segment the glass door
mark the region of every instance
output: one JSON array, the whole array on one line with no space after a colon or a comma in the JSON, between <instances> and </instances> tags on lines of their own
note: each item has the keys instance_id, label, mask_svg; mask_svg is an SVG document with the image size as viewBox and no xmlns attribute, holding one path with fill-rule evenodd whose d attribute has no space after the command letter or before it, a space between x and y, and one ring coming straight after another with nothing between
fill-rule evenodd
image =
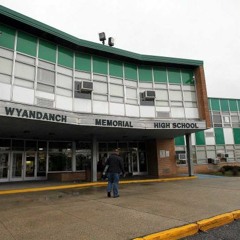
<instances>
[{"instance_id":1,"label":"glass door","mask_svg":"<svg viewBox=\"0 0 240 240\"><path fill-rule=\"evenodd\" d=\"M11 177L10 175L11 180L18 181L24 180L23 179L23 152L12 152L12 160L11 173Z\"/></svg>"},{"instance_id":2,"label":"glass door","mask_svg":"<svg viewBox=\"0 0 240 240\"><path fill-rule=\"evenodd\" d=\"M25 162L24 166L25 164L25 174L24 178L27 179L34 178L35 176L35 166L36 152L26 152Z\"/></svg>"},{"instance_id":3,"label":"glass door","mask_svg":"<svg viewBox=\"0 0 240 240\"><path fill-rule=\"evenodd\" d=\"M9 181L9 153L7 152L0 152L0 182L4 182Z\"/></svg>"}]
</instances>

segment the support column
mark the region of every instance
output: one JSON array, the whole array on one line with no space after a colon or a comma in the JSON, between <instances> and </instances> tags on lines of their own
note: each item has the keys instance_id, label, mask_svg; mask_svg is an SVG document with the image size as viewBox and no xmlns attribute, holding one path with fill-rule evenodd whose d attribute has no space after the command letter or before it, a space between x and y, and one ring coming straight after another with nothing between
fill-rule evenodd
<instances>
[{"instance_id":1,"label":"support column","mask_svg":"<svg viewBox=\"0 0 240 240\"><path fill-rule=\"evenodd\" d=\"M91 180L92 182L96 182L97 180L97 143L96 136L93 136L92 141L92 162L91 167L92 165L91 170Z\"/></svg>"},{"instance_id":2,"label":"support column","mask_svg":"<svg viewBox=\"0 0 240 240\"><path fill-rule=\"evenodd\" d=\"M191 134L187 134L185 135L186 137L186 145L187 155L188 171L189 176L193 176L194 174L193 168L192 153L192 147L191 138Z\"/></svg>"},{"instance_id":3,"label":"support column","mask_svg":"<svg viewBox=\"0 0 240 240\"><path fill-rule=\"evenodd\" d=\"M75 172L76 172L76 143L74 140L72 143L72 171Z\"/></svg>"}]
</instances>

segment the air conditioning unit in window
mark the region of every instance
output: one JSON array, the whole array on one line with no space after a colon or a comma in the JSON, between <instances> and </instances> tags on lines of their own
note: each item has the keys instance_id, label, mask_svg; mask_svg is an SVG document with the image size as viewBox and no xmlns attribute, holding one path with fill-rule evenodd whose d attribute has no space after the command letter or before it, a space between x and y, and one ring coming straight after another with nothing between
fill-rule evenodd
<instances>
[{"instance_id":1,"label":"air conditioning unit in window","mask_svg":"<svg viewBox=\"0 0 240 240\"><path fill-rule=\"evenodd\" d=\"M143 93L143 98L146 100L154 100L156 96L155 93L155 91L147 90L144 92Z\"/></svg>"},{"instance_id":2,"label":"air conditioning unit in window","mask_svg":"<svg viewBox=\"0 0 240 240\"><path fill-rule=\"evenodd\" d=\"M186 160L186 154L184 153L180 153L178 154L177 155L177 159L180 160Z\"/></svg>"},{"instance_id":3,"label":"air conditioning unit in window","mask_svg":"<svg viewBox=\"0 0 240 240\"><path fill-rule=\"evenodd\" d=\"M87 81L84 81L80 82L80 91L83 92L92 92L93 90L93 82Z\"/></svg>"}]
</instances>

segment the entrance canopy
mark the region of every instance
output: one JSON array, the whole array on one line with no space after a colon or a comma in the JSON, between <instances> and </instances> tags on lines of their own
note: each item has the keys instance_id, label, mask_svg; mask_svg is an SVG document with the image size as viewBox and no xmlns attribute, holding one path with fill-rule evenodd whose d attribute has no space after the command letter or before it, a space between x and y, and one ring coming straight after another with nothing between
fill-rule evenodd
<instances>
[{"instance_id":1,"label":"entrance canopy","mask_svg":"<svg viewBox=\"0 0 240 240\"><path fill-rule=\"evenodd\" d=\"M36 120L23 119L10 117L0 117L0 121L1 123L0 127L1 137L6 138L14 138L33 139L56 140L90 140L94 135L98 139L104 140L115 141L141 140L152 139L163 139L172 138L183 135L189 133L196 132L196 129L144 129L124 128L114 127L92 126L73 125L64 123L59 123Z\"/></svg>"}]
</instances>

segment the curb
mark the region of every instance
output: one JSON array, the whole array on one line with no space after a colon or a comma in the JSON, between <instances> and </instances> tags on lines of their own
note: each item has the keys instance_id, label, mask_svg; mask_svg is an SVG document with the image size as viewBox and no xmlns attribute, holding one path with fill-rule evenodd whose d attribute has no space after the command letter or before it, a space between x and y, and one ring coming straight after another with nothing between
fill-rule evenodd
<instances>
[{"instance_id":1,"label":"curb","mask_svg":"<svg viewBox=\"0 0 240 240\"><path fill-rule=\"evenodd\" d=\"M194 235L200 231L206 231L215 228L219 227L232 222L235 220L240 219L240 210L237 210L232 212L219 215L209 218L198 221L195 223L190 224L179 227L166 230L139 238L135 238L132 240L175 240Z\"/></svg>"},{"instance_id":2,"label":"curb","mask_svg":"<svg viewBox=\"0 0 240 240\"><path fill-rule=\"evenodd\" d=\"M67 185L55 186L44 187L28 188L21 189L5 190L0 190L0 195L14 194L21 193L39 192L42 191L49 191L65 189L78 188L93 187L97 187L106 186L107 184L107 182L94 182L90 183L84 183ZM192 176L190 177L177 177L173 178L157 179L136 180L130 180L120 181L119 184L124 184L141 183L160 182L165 182L183 180L190 180L198 178L196 176Z\"/></svg>"}]
</instances>

